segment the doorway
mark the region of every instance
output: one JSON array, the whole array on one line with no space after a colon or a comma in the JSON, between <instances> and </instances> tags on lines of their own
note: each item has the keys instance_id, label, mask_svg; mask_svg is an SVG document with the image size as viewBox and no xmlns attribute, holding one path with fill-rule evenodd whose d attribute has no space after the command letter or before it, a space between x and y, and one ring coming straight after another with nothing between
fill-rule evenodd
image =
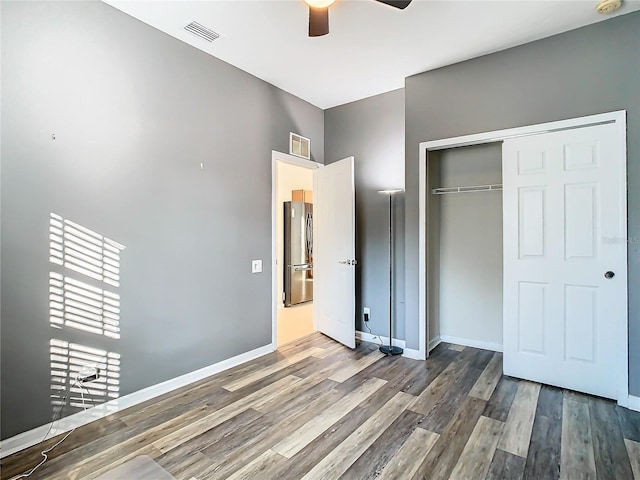
<instances>
[{"instance_id":1,"label":"doorway","mask_svg":"<svg viewBox=\"0 0 640 480\"><path fill-rule=\"evenodd\" d=\"M567 120L422 143L420 147L419 210L419 346L424 358L428 355L430 332L436 322L438 289L431 277L436 257L432 251L436 241L426 225L433 220L434 195L430 188L430 163L446 149L502 142L504 195L503 200L503 334L505 374L553 385L617 399L620 405L628 405L628 341L626 247L626 114L622 111Z\"/></svg>"},{"instance_id":2,"label":"doorway","mask_svg":"<svg viewBox=\"0 0 640 480\"><path fill-rule=\"evenodd\" d=\"M498 351L503 349L503 259L502 150L501 142L440 150L430 155L428 167L429 223L430 265L428 282L430 290L430 320L428 341L432 346L441 341L459 345Z\"/></svg>"},{"instance_id":3,"label":"doorway","mask_svg":"<svg viewBox=\"0 0 640 480\"><path fill-rule=\"evenodd\" d=\"M313 172L318 168L318 164L290 155L274 152L273 159L273 212L275 240L275 249L273 303L275 307L273 327L273 341L276 349L308 335L317 330L313 314L313 277L312 238L310 229L313 209Z\"/></svg>"}]
</instances>

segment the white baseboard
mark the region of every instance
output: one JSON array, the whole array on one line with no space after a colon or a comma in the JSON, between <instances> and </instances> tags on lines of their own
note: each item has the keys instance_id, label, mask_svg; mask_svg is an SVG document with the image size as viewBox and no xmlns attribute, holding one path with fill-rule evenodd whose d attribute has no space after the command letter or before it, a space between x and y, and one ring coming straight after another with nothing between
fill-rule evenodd
<instances>
[{"instance_id":1,"label":"white baseboard","mask_svg":"<svg viewBox=\"0 0 640 480\"><path fill-rule=\"evenodd\" d=\"M402 356L412 359L416 360L420 360L424 361L425 360L424 356L420 353L420 351L416 349L404 348L404 350Z\"/></svg>"},{"instance_id":2,"label":"white baseboard","mask_svg":"<svg viewBox=\"0 0 640 480\"><path fill-rule=\"evenodd\" d=\"M430 352L439 345L442 341L440 337L441 336L437 336L428 342L428 352Z\"/></svg>"},{"instance_id":3,"label":"white baseboard","mask_svg":"<svg viewBox=\"0 0 640 480\"><path fill-rule=\"evenodd\" d=\"M273 344L269 344L183 375L143 389L58 420L53 425L49 438L69 431L107 416L190 384L275 351ZM40 443L47 432L51 424L46 424L0 442L0 459L24 449Z\"/></svg>"},{"instance_id":4,"label":"white baseboard","mask_svg":"<svg viewBox=\"0 0 640 480\"><path fill-rule=\"evenodd\" d=\"M369 332L356 331L356 338L360 340L378 344L382 342L383 345L389 345L388 339L389 337L372 334L368 333ZM419 350L410 349L406 348L406 341L404 340L393 338L393 346L397 346L403 349L402 355L405 357L414 359L419 360L425 360L421 356Z\"/></svg>"},{"instance_id":5,"label":"white baseboard","mask_svg":"<svg viewBox=\"0 0 640 480\"><path fill-rule=\"evenodd\" d=\"M619 405L635 411L640 412L640 397L632 396L633 395L628 395L628 397L622 401L617 402Z\"/></svg>"},{"instance_id":6,"label":"white baseboard","mask_svg":"<svg viewBox=\"0 0 640 480\"><path fill-rule=\"evenodd\" d=\"M488 350L499 352L503 351L503 344L480 341L458 337L451 336L445 335L440 335L439 339L442 342L450 343L459 345Z\"/></svg>"},{"instance_id":7,"label":"white baseboard","mask_svg":"<svg viewBox=\"0 0 640 480\"><path fill-rule=\"evenodd\" d=\"M383 345L389 345L389 337L368 333L369 332L356 331L356 339L363 341L380 344L381 341ZM404 349L406 344L405 340L398 339L394 338L392 345L400 347Z\"/></svg>"}]
</instances>

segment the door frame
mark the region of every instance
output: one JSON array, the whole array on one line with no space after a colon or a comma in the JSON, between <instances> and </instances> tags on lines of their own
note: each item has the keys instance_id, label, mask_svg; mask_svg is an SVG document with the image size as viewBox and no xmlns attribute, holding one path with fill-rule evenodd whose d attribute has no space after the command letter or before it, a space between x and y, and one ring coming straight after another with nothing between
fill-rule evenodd
<instances>
[{"instance_id":1,"label":"door frame","mask_svg":"<svg viewBox=\"0 0 640 480\"><path fill-rule=\"evenodd\" d=\"M426 230L427 215L429 204L427 173L427 164L430 152L451 148L500 142L506 139L605 124L616 124L621 166L622 186L627 184L626 110L611 112L551 122L448 138L419 143L419 193L418 197L419 209L419 244L418 277L419 307L418 311L419 333L419 358L427 359L430 350L440 342L427 346L430 320L428 311L429 297L427 269L428 269L428 238ZM617 368L615 373L618 378L618 391L617 400L619 405L629 407L632 403L628 389L629 372L628 363L628 307L624 316L618 319L616 324L618 344L627 346L619 349L619 355L616 361ZM628 219L626 194L620 206L622 217ZM628 271L627 273L627 302L628 306ZM627 223L625 223L624 232L627 236Z\"/></svg>"},{"instance_id":2,"label":"door frame","mask_svg":"<svg viewBox=\"0 0 640 480\"><path fill-rule=\"evenodd\" d=\"M277 162L285 163L312 170L316 170L324 166L317 162L277 151L272 150L272 160L271 164L272 176L271 229L272 240L271 265L272 277L271 281L272 285L272 297L271 301L272 307L272 342L273 350L277 350L277 310L278 304L277 293L277 268L281 267L276 264L277 258L277 233L276 229L277 213L276 206L277 196ZM314 331L317 330L316 320L314 315L313 322Z\"/></svg>"}]
</instances>

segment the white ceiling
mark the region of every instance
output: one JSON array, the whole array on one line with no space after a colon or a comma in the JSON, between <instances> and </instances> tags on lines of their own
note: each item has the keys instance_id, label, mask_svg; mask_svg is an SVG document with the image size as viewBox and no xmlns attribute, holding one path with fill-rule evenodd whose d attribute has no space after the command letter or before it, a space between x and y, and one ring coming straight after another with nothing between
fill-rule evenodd
<instances>
[{"instance_id":1,"label":"white ceiling","mask_svg":"<svg viewBox=\"0 0 640 480\"><path fill-rule=\"evenodd\" d=\"M573 29L640 9L640 0L625 1L622 8L612 15L598 15L595 10L596 0L485 1L481 0L416 0L405 10L398 10L370 0L338 0L330 9L330 34L323 37L307 38L308 10L302 0L211 0L207 1L103 0L124 12L199 49L252 74L324 109L403 87L405 77ZM183 29L192 19L221 34L221 38L210 44Z\"/></svg>"}]
</instances>

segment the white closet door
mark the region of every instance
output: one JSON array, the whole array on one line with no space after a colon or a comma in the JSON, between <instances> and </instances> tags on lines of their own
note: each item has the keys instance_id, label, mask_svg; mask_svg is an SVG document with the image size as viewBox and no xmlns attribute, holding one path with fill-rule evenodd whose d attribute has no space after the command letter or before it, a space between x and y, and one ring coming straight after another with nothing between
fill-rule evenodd
<instances>
[{"instance_id":1,"label":"white closet door","mask_svg":"<svg viewBox=\"0 0 640 480\"><path fill-rule=\"evenodd\" d=\"M511 139L503 143L504 283L504 374L610 398L616 398L619 381L615 374L619 369L619 352L628 346L618 344L621 329L627 326L626 166L616 135L616 127L610 124Z\"/></svg>"}]
</instances>

